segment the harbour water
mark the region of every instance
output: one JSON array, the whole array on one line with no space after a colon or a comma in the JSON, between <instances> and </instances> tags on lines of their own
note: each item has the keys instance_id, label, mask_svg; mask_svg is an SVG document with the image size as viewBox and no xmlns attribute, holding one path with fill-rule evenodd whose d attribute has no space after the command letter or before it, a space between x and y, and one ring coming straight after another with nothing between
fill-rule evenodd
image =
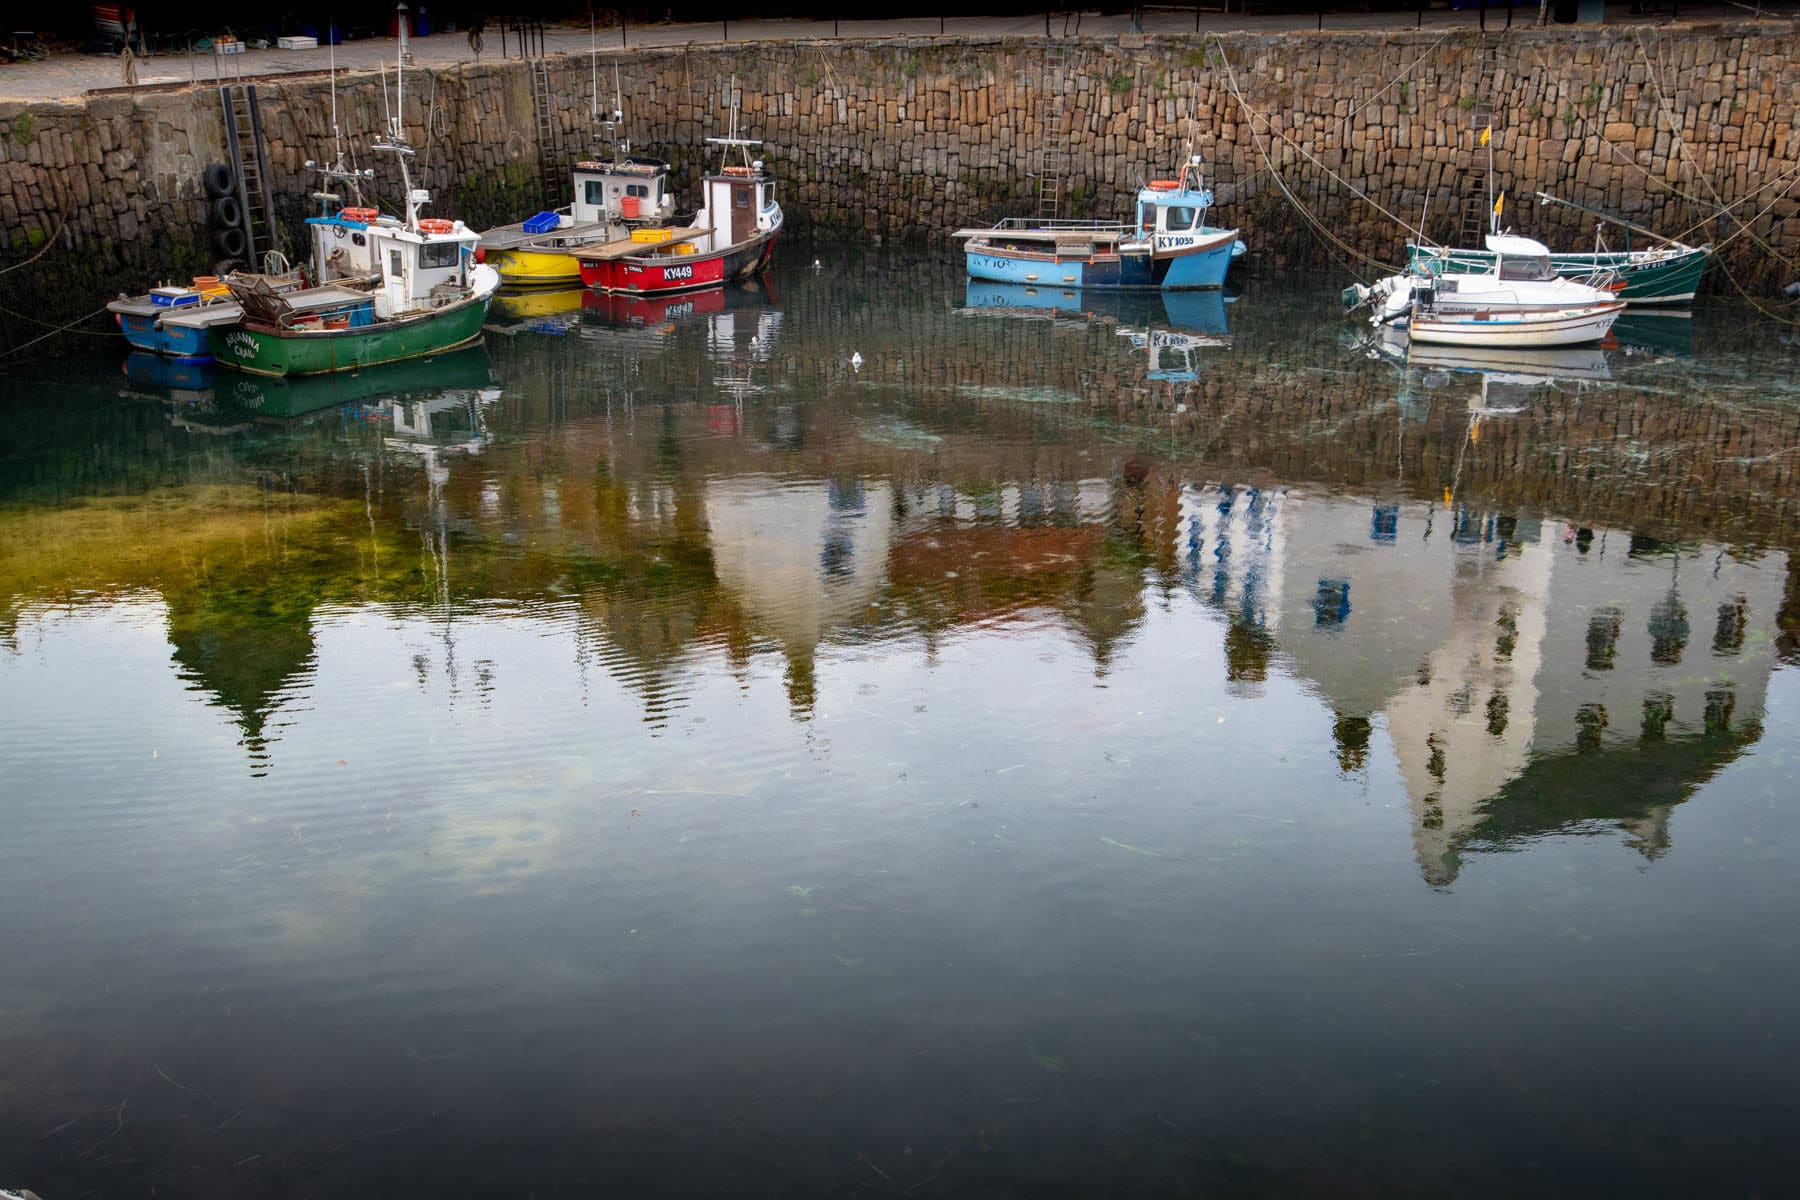
<instances>
[{"instance_id":1,"label":"harbour water","mask_svg":"<svg viewBox=\"0 0 1800 1200\"><path fill-rule=\"evenodd\" d=\"M768 286L648 306L565 294L504 303L483 348L351 378L274 384L94 350L0 377L0 1185L72 1197L529 1196L1781 1196L1800 1178L1796 938L1800 679L1800 336L1740 305L1620 320L1616 345L1533 363L1403 362L1336 311L1337 280L1248 277L1238 295L1124 299L968 286L955 263L791 249Z\"/></svg>"}]
</instances>

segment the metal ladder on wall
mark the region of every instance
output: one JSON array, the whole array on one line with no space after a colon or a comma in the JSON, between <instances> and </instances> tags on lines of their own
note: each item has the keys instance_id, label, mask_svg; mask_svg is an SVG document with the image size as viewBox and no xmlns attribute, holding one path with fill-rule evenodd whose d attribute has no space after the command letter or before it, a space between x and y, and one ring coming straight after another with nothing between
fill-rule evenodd
<instances>
[{"instance_id":1,"label":"metal ladder on wall","mask_svg":"<svg viewBox=\"0 0 1800 1200\"><path fill-rule=\"evenodd\" d=\"M1479 144L1481 133L1493 120L1497 107L1495 100L1501 66L1500 44L1483 38L1477 48L1477 76L1474 106L1469 109L1469 152L1465 159L1460 245L1465 248L1481 248L1490 225L1491 201L1488 196L1489 179L1487 150Z\"/></svg>"},{"instance_id":2,"label":"metal ladder on wall","mask_svg":"<svg viewBox=\"0 0 1800 1200\"><path fill-rule=\"evenodd\" d=\"M1048 44L1040 78L1041 98L1038 175L1038 216L1043 219L1056 219L1064 216L1067 174L1070 166L1065 125L1065 82L1063 54L1055 44Z\"/></svg>"},{"instance_id":3,"label":"metal ladder on wall","mask_svg":"<svg viewBox=\"0 0 1800 1200\"><path fill-rule=\"evenodd\" d=\"M236 195L243 215L241 226L245 235L245 259L253 271L262 269L264 253L278 249L272 195L270 190L265 139L254 85L222 85L219 90L226 135L226 148L236 179Z\"/></svg>"},{"instance_id":4,"label":"metal ladder on wall","mask_svg":"<svg viewBox=\"0 0 1800 1200\"><path fill-rule=\"evenodd\" d=\"M547 61L541 57L531 60L530 75L538 137L542 178L542 202L546 209L553 207L562 189L564 167L558 152L557 125Z\"/></svg>"}]
</instances>

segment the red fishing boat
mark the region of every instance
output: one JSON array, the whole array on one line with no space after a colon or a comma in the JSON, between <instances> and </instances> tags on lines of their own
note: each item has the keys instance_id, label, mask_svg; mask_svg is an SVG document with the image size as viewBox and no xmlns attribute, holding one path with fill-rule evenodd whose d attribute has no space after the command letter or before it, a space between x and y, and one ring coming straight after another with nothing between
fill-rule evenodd
<instances>
[{"instance_id":1,"label":"red fishing boat","mask_svg":"<svg viewBox=\"0 0 1800 1200\"><path fill-rule=\"evenodd\" d=\"M760 273L769 264L784 214L775 199L775 181L765 173L762 160L750 157L760 141L732 137L707 140L724 148L721 169L703 178L703 202L690 227L635 230L630 237L576 251L585 286L604 292L631 295L673 294L711 288Z\"/></svg>"}]
</instances>

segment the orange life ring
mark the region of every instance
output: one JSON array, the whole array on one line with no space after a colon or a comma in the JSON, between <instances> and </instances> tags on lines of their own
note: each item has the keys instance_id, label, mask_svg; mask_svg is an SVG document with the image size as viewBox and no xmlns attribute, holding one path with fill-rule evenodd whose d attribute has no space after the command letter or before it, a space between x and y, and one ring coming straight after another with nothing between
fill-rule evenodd
<instances>
[{"instance_id":1,"label":"orange life ring","mask_svg":"<svg viewBox=\"0 0 1800 1200\"><path fill-rule=\"evenodd\" d=\"M1152 180L1148 185L1151 190L1166 191L1177 190L1180 185L1179 180Z\"/></svg>"},{"instance_id":2,"label":"orange life ring","mask_svg":"<svg viewBox=\"0 0 1800 1200\"><path fill-rule=\"evenodd\" d=\"M340 214L344 219L365 223L371 223L379 219L379 210L374 208L365 208L351 207L342 209Z\"/></svg>"},{"instance_id":3,"label":"orange life ring","mask_svg":"<svg viewBox=\"0 0 1800 1200\"><path fill-rule=\"evenodd\" d=\"M742 166L727 166L723 168L724 174L732 176L748 176L752 174L751 168Z\"/></svg>"},{"instance_id":4,"label":"orange life ring","mask_svg":"<svg viewBox=\"0 0 1800 1200\"><path fill-rule=\"evenodd\" d=\"M432 218L425 218L417 220L417 227L421 232L431 234L446 234L454 231L454 222L448 219Z\"/></svg>"}]
</instances>

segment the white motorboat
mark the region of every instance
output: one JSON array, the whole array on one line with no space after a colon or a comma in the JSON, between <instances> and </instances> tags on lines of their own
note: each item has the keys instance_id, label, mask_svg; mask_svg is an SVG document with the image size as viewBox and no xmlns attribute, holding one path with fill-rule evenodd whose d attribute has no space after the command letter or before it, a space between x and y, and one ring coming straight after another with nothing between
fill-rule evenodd
<instances>
[{"instance_id":1,"label":"white motorboat","mask_svg":"<svg viewBox=\"0 0 1800 1200\"><path fill-rule=\"evenodd\" d=\"M1344 298L1351 307L1366 302L1372 306L1371 323L1380 326L1402 321L1420 300L1428 303L1441 316L1503 312L1558 311L1614 302L1617 282L1612 279L1606 288L1561 277L1552 263L1548 248L1532 239L1506 234L1490 234L1485 241L1492 258L1486 271L1465 273L1441 272L1431 260L1403 274L1390 276L1366 287L1358 285L1346 290Z\"/></svg>"},{"instance_id":2,"label":"white motorboat","mask_svg":"<svg viewBox=\"0 0 1800 1200\"><path fill-rule=\"evenodd\" d=\"M1406 330L1415 343L1488 348L1531 348L1571 346L1598 341L1605 337L1625 306L1623 302L1614 301L1561 309L1503 311L1447 314L1426 303L1414 303L1407 317Z\"/></svg>"}]
</instances>

